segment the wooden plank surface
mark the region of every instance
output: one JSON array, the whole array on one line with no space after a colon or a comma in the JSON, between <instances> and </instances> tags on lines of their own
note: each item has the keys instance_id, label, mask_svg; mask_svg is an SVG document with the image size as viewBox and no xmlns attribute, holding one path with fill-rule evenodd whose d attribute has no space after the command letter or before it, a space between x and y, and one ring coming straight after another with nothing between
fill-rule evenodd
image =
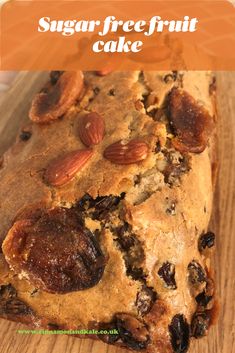
<instances>
[{"instance_id":1,"label":"wooden plank surface","mask_svg":"<svg viewBox=\"0 0 235 353\"><path fill-rule=\"evenodd\" d=\"M234 215L235 203L235 72L218 72L217 76L218 98L218 107L220 119L219 140L220 146L219 151L220 167L214 202L214 210L210 228L216 232L217 238L217 248L215 256L216 269L217 291L220 302L220 313L217 325L210 330L209 337L191 343L190 353L235 353L235 219ZM15 331L25 326L0 320L0 353L117 353L123 353L128 352L122 349L106 345L101 342L75 338L66 336L32 335L20 335ZM7 94L0 99L0 156L14 140L17 131L22 121L26 120L32 96L38 91L46 77L46 73L33 73L21 72L17 77L13 86Z\"/></svg>"}]
</instances>

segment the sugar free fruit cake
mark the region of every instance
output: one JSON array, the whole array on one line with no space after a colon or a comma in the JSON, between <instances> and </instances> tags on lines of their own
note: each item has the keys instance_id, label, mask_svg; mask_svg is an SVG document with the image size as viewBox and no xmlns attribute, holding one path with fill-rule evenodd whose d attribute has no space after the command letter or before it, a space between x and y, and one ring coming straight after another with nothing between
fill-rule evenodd
<instances>
[{"instance_id":1,"label":"sugar free fruit cake","mask_svg":"<svg viewBox=\"0 0 235 353\"><path fill-rule=\"evenodd\" d=\"M213 322L215 307L213 274L210 264L210 255L214 242L214 234L207 229L211 212L216 160L215 147L215 81L212 73L203 71L133 72L104 72L51 72L49 81L33 99L29 115L30 120L19 132L16 143L5 153L0 171L0 239L2 246L0 257L0 317L21 322L37 328L74 330L83 329L109 330L115 328L117 334L97 334L89 337L145 353L187 353L190 339L204 336Z\"/></svg>"}]
</instances>

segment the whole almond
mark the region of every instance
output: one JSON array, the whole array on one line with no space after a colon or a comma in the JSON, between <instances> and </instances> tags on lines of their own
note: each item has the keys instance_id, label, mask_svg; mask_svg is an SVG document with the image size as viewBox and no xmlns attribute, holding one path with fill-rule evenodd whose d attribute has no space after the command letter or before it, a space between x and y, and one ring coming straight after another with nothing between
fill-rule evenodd
<instances>
[{"instance_id":1,"label":"whole almond","mask_svg":"<svg viewBox=\"0 0 235 353\"><path fill-rule=\"evenodd\" d=\"M126 142L122 140L119 141L112 144L105 149L104 153L104 157L110 161L116 164L130 164L139 162L147 158L148 152L149 149L147 144L143 141L137 139L133 139L132 141Z\"/></svg>"},{"instance_id":2,"label":"whole almond","mask_svg":"<svg viewBox=\"0 0 235 353\"><path fill-rule=\"evenodd\" d=\"M63 185L69 181L74 177L76 173L80 171L93 154L93 151L89 149L82 150L76 150L68 153L62 157L55 160L50 163L45 172L44 177L45 181L49 184L53 186L59 186Z\"/></svg>"},{"instance_id":3,"label":"whole almond","mask_svg":"<svg viewBox=\"0 0 235 353\"><path fill-rule=\"evenodd\" d=\"M103 118L98 114L94 112L91 112L80 119L79 128L79 136L82 142L87 146L97 145L98 144L103 140L105 127Z\"/></svg>"},{"instance_id":4,"label":"whole almond","mask_svg":"<svg viewBox=\"0 0 235 353\"><path fill-rule=\"evenodd\" d=\"M102 77L107 75L111 73L112 71L113 73L113 67L109 64L108 64L100 70L96 71L96 74L97 76L101 76Z\"/></svg>"}]
</instances>

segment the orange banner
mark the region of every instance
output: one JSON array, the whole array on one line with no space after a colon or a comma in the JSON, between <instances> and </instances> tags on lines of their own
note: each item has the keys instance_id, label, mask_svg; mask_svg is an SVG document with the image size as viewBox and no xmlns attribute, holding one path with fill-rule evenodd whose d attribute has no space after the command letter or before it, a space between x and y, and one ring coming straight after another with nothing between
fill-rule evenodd
<instances>
[{"instance_id":1,"label":"orange banner","mask_svg":"<svg viewBox=\"0 0 235 353\"><path fill-rule=\"evenodd\" d=\"M89 70L137 70L141 69L150 70L210 69L217 70L235 70L235 8L229 1L140 1L136 2L128 1L33 1L10 1L1 6L1 70L72 70L76 69Z\"/></svg>"}]
</instances>

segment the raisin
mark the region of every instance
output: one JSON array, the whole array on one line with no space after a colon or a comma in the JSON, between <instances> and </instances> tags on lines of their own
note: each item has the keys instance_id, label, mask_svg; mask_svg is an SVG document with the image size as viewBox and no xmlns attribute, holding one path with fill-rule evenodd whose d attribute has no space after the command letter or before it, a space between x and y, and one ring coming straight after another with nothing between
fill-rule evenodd
<instances>
[{"instance_id":1,"label":"raisin","mask_svg":"<svg viewBox=\"0 0 235 353\"><path fill-rule=\"evenodd\" d=\"M0 156L0 169L3 168L4 162L4 157L2 156ZM0 247L0 253L2 253L2 249Z\"/></svg>"},{"instance_id":2,"label":"raisin","mask_svg":"<svg viewBox=\"0 0 235 353\"><path fill-rule=\"evenodd\" d=\"M115 96L115 90L114 89L110 89L108 95L111 96Z\"/></svg>"},{"instance_id":3,"label":"raisin","mask_svg":"<svg viewBox=\"0 0 235 353\"><path fill-rule=\"evenodd\" d=\"M161 145L159 140L156 144L154 152L157 153L159 153L161 150Z\"/></svg>"},{"instance_id":4,"label":"raisin","mask_svg":"<svg viewBox=\"0 0 235 353\"><path fill-rule=\"evenodd\" d=\"M51 71L50 74L50 78L52 85L56 84L58 80L64 71Z\"/></svg>"},{"instance_id":5,"label":"raisin","mask_svg":"<svg viewBox=\"0 0 235 353\"><path fill-rule=\"evenodd\" d=\"M147 314L151 309L153 305L157 298L157 296L156 292L154 292L152 288L148 287L145 285L143 285L141 291L137 293L136 303L137 309L139 314L142 315L142 316Z\"/></svg>"},{"instance_id":6,"label":"raisin","mask_svg":"<svg viewBox=\"0 0 235 353\"><path fill-rule=\"evenodd\" d=\"M197 298L195 298L197 303L201 306L205 307L209 304L213 297L212 296L208 296L204 293L206 292L204 291L200 293L195 297Z\"/></svg>"},{"instance_id":7,"label":"raisin","mask_svg":"<svg viewBox=\"0 0 235 353\"><path fill-rule=\"evenodd\" d=\"M204 307L206 307L209 303L212 300L213 296L209 296L205 294L207 293L204 291L200 293L195 297L197 298L195 298L198 304Z\"/></svg>"},{"instance_id":8,"label":"raisin","mask_svg":"<svg viewBox=\"0 0 235 353\"><path fill-rule=\"evenodd\" d=\"M28 315L33 313L31 308L26 304L22 301L16 298L11 299L7 300L3 309L3 313L9 315Z\"/></svg>"},{"instance_id":9,"label":"raisin","mask_svg":"<svg viewBox=\"0 0 235 353\"><path fill-rule=\"evenodd\" d=\"M119 237L117 240L117 241L123 250L127 251L130 250L131 247L135 245L135 238L132 236L125 236L123 237Z\"/></svg>"},{"instance_id":10,"label":"raisin","mask_svg":"<svg viewBox=\"0 0 235 353\"><path fill-rule=\"evenodd\" d=\"M89 208L94 206L94 201L92 197L90 195L86 194L77 202L76 208L77 207L79 211L83 212L89 209Z\"/></svg>"},{"instance_id":11,"label":"raisin","mask_svg":"<svg viewBox=\"0 0 235 353\"><path fill-rule=\"evenodd\" d=\"M48 329L51 330L59 330L60 328L61 327L57 324L53 323L48 323L47 326Z\"/></svg>"},{"instance_id":12,"label":"raisin","mask_svg":"<svg viewBox=\"0 0 235 353\"><path fill-rule=\"evenodd\" d=\"M203 307L207 307L207 306L211 301L213 299L214 291L214 283L212 279L208 277L206 287L202 292L197 295L195 299L198 304L199 305Z\"/></svg>"},{"instance_id":13,"label":"raisin","mask_svg":"<svg viewBox=\"0 0 235 353\"><path fill-rule=\"evenodd\" d=\"M4 300L17 297L17 293L15 288L10 284L6 285L1 285L0 288L0 300Z\"/></svg>"},{"instance_id":14,"label":"raisin","mask_svg":"<svg viewBox=\"0 0 235 353\"><path fill-rule=\"evenodd\" d=\"M215 234L212 232L208 232L206 233L205 233L200 236L199 243L199 250L202 251L204 249L213 247L215 242Z\"/></svg>"},{"instance_id":15,"label":"raisin","mask_svg":"<svg viewBox=\"0 0 235 353\"><path fill-rule=\"evenodd\" d=\"M4 285L0 286L0 314L5 315L11 315L15 316L22 315L28 315L33 313L32 309L25 303L21 300L17 298L17 293L14 287L10 284L6 285Z\"/></svg>"},{"instance_id":16,"label":"raisin","mask_svg":"<svg viewBox=\"0 0 235 353\"><path fill-rule=\"evenodd\" d=\"M216 83L216 77L214 76L211 83L209 87L209 94L212 95L216 93L216 88L217 90Z\"/></svg>"},{"instance_id":17,"label":"raisin","mask_svg":"<svg viewBox=\"0 0 235 353\"><path fill-rule=\"evenodd\" d=\"M176 314L173 318L170 325L169 326L169 330L171 338L171 344L175 353L185 353L188 351L189 345L189 335L190 333L189 326L185 317L181 314Z\"/></svg>"},{"instance_id":18,"label":"raisin","mask_svg":"<svg viewBox=\"0 0 235 353\"><path fill-rule=\"evenodd\" d=\"M142 268L140 267L145 255L144 256L144 251L141 242L132 231L131 227L126 221L122 226L115 228L112 231L117 234L117 238L115 240L117 243L120 250L124 253L123 257L125 262L126 268L126 274L136 280L145 281L145 275Z\"/></svg>"},{"instance_id":19,"label":"raisin","mask_svg":"<svg viewBox=\"0 0 235 353\"><path fill-rule=\"evenodd\" d=\"M102 220L102 219L107 220L109 217L110 212L114 211L118 206L121 199L122 199L122 195L121 197L111 195L107 196L101 197L96 198L94 207L95 209L93 213L92 212L92 217L93 219Z\"/></svg>"},{"instance_id":20,"label":"raisin","mask_svg":"<svg viewBox=\"0 0 235 353\"><path fill-rule=\"evenodd\" d=\"M107 196L100 196L95 199L93 199L90 195L86 194L77 202L76 207L80 212L80 217L82 220L82 224L84 224L84 216L86 216L90 217L95 220L98 220L102 222L106 222L109 220L111 213L117 209L120 202L124 197L126 195L123 193L119 196L115 196L111 195Z\"/></svg>"},{"instance_id":21,"label":"raisin","mask_svg":"<svg viewBox=\"0 0 235 353\"><path fill-rule=\"evenodd\" d=\"M32 291L31 293L30 291L30 296L33 297L37 294L39 290L36 288L35 287Z\"/></svg>"},{"instance_id":22,"label":"raisin","mask_svg":"<svg viewBox=\"0 0 235 353\"><path fill-rule=\"evenodd\" d=\"M159 109L156 108L152 109L153 110L147 112L148 117L149 115L154 121L155 119L155 117L158 111L158 110Z\"/></svg>"},{"instance_id":23,"label":"raisin","mask_svg":"<svg viewBox=\"0 0 235 353\"><path fill-rule=\"evenodd\" d=\"M118 236L122 238L122 237L131 232L131 226L126 222L124 222L123 225L115 229L116 232Z\"/></svg>"},{"instance_id":24,"label":"raisin","mask_svg":"<svg viewBox=\"0 0 235 353\"><path fill-rule=\"evenodd\" d=\"M176 203L174 202L172 202L166 210L166 212L167 214L172 216L176 215Z\"/></svg>"},{"instance_id":25,"label":"raisin","mask_svg":"<svg viewBox=\"0 0 235 353\"><path fill-rule=\"evenodd\" d=\"M25 142L29 140L31 138L32 134L30 131L23 131L19 134L21 135L19 136L21 140Z\"/></svg>"},{"instance_id":26,"label":"raisin","mask_svg":"<svg viewBox=\"0 0 235 353\"><path fill-rule=\"evenodd\" d=\"M99 331L104 330L102 331L107 331L111 330L116 332L117 330L117 333L116 333L110 334L112 333L106 334L98 334L99 339L108 344L112 344L116 342L120 337L119 333L117 329L117 325L115 321L108 323L103 323L99 324Z\"/></svg>"},{"instance_id":27,"label":"raisin","mask_svg":"<svg viewBox=\"0 0 235 353\"><path fill-rule=\"evenodd\" d=\"M196 312L194 315L192 319L191 326L191 335L196 338L200 338L206 335L209 327L210 322L210 318L209 313L205 311L206 312Z\"/></svg>"},{"instance_id":28,"label":"raisin","mask_svg":"<svg viewBox=\"0 0 235 353\"><path fill-rule=\"evenodd\" d=\"M170 74L165 75L163 79L165 83L169 83L175 81L176 81L177 75L177 71L172 71L172 73Z\"/></svg>"},{"instance_id":29,"label":"raisin","mask_svg":"<svg viewBox=\"0 0 235 353\"><path fill-rule=\"evenodd\" d=\"M168 262L165 262L161 267L158 272L158 275L163 279L167 286L168 287L172 289L176 289L177 287L175 279L175 267L172 263Z\"/></svg>"},{"instance_id":30,"label":"raisin","mask_svg":"<svg viewBox=\"0 0 235 353\"><path fill-rule=\"evenodd\" d=\"M146 349L148 345L150 342L150 338L148 330L146 325L135 317L128 314L117 314L116 317L117 328L119 332L121 340L130 348L138 351L139 350Z\"/></svg>"},{"instance_id":31,"label":"raisin","mask_svg":"<svg viewBox=\"0 0 235 353\"><path fill-rule=\"evenodd\" d=\"M87 229L80 224L77 209L56 208L51 210L36 210L29 219L17 221L8 234L4 243L4 252L8 259L10 265L19 273L23 271L27 273L31 283L43 290L54 293L65 293L90 288L96 285L100 280L103 274L105 265L105 259L100 247L93 234Z\"/></svg>"},{"instance_id":32,"label":"raisin","mask_svg":"<svg viewBox=\"0 0 235 353\"><path fill-rule=\"evenodd\" d=\"M145 257L141 242L135 237L134 236L130 239L133 240L133 244L128 250L123 248L121 249L125 251L124 256L125 263L127 268L127 275L129 270L130 271L130 275L133 277L132 275L137 275L137 271L142 277L141 271L140 273L141 269L140 267Z\"/></svg>"},{"instance_id":33,"label":"raisin","mask_svg":"<svg viewBox=\"0 0 235 353\"><path fill-rule=\"evenodd\" d=\"M136 246L134 245L139 245L139 241L137 239L134 234L131 234L131 229L130 225L126 222L121 226L119 227L114 230L118 237L116 240L123 251L129 251L131 247Z\"/></svg>"},{"instance_id":34,"label":"raisin","mask_svg":"<svg viewBox=\"0 0 235 353\"><path fill-rule=\"evenodd\" d=\"M163 150L163 153L165 157L166 162L166 166L164 170L163 169L164 179L165 183L172 185L180 180L181 176L189 171L191 167L190 166L190 157L186 155L180 155L176 154L179 153L174 151Z\"/></svg>"},{"instance_id":35,"label":"raisin","mask_svg":"<svg viewBox=\"0 0 235 353\"><path fill-rule=\"evenodd\" d=\"M107 196L100 196L95 199L92 198L89 194L85 194L77 203L76 207L81 211L83 211L81 212L88 211L88 209L91 214L92 218L97 219L104 217L110 212L114 211L117 207L118 206L121 199L123 199L125 194L124 193L119 196L115 196L111 195Z\"/></svg>"},{"instance_id":36,"label":"raisin","mask_svg":"<svg viewBox=\"0 0 235 353\"><path fill-rule=\"evenodd\" d=\"M127 275L132 277L135 280L140 280L144 282L145 282L146 275L145 274L142 268L135 267L131 265L128 265L126 262L127 268L126 273Z\"/></svg>"},{"instance_id":37,"label":"raisin","mask_svg":"<svg viewBox=\"0 0 235 353\"><path fill-rule=\"evenodd\" d=\"M147 113L147 109L148 107L147 102L149 94L145 94L141 96L143 97L142 98L141 101Z\"/></svg>"},{"instance_id":38,"label":"raisin","mask_svg":"<svg viewBox=\"0 0 235 353\"><path fill-rule=\"evenodd\" d=\"M206 274L202 267L198 262L194 261L192 261L188 266L189 275L189 279L192 284L202 283L206 281L207 279Z\"/></svg>"},{"instance_id":39,"label":"raisin","mask_svg":"<svg viewBox=\"0 0 235 353\"><path fill-rule=\"evenodd\" d=\"M99 94L100 90L100 88L99 87L95 87L93 90L94 94L97 95Z\"/></svg>"}]
</instances>

